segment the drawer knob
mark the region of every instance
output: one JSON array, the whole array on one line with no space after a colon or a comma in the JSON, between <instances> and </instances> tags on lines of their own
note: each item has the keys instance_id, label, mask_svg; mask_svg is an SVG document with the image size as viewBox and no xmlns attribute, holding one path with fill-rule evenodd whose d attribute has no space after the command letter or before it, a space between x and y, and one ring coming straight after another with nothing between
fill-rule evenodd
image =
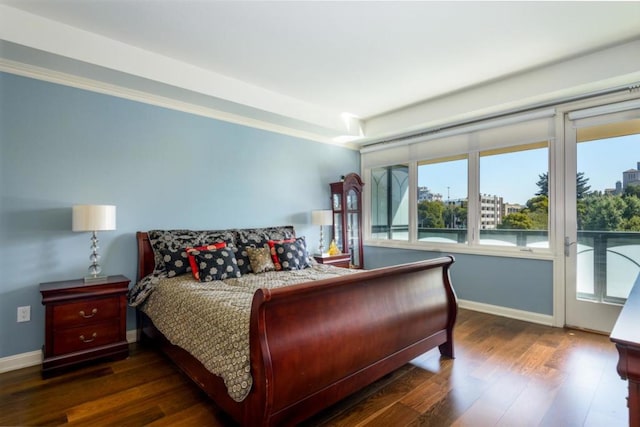
<instances>
[{"instance_id":1,"label":"drawer knob","mask_svg":"<svg viewBox=\"0 0 640 427\"><path fill-rule=\"evenodd\" d=\"M81 310L78 314L84 318L90 318L96 315L98 311L97 307L92 309L91 314L87 315L84 310Z\"/></svg>"},{"instance_id":2,"label":"drawer knob","mask_svg":"<svg viewBox=\"0 0 640 427\"><path fill-rule=\"evenodd\" d=\"M82 342L87 343L89 343L95 340L97 336L97 334L98 333L94 332L91 337L92 338L86 339L85 339L84 335L80 335L79 338Z\"/></svg>"}]
</instances>

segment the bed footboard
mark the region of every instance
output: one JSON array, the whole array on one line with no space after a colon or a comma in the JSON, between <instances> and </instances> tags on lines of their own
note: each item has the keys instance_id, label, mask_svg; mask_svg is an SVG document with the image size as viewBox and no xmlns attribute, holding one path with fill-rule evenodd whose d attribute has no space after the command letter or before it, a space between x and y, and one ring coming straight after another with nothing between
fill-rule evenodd
<instances>
[{"instance_id":1,"label":"bed footboard","mask_svg":"<svg viewBox=\"0 0 640 427\"><path fill-rule=\"evenodd\" d=\"M252 371L254 384L243 415L243 425L273 425L292 424L308 417L391 372L424 352L438 346L443 356L454 357L453 330L457 312L456 296L451 286L449 267L455 260L450 256L425 261L367 271L362 273L285 288L256 291L252 305L250 338Z\"/></svg>"}]
</instances>

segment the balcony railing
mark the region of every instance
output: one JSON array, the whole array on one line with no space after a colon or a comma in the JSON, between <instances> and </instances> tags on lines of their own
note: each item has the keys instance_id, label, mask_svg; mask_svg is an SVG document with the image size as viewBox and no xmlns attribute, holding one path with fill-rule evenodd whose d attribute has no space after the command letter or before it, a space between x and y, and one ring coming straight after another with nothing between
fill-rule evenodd
<instances>
[{"instance_id":1,"label":"balcony railing","mask_svg":"<svg viewBox=\"0 0 640 427\"><path fill-rule=\"evenodd\" d=\"M640 232L604 231L579 231L577 246L577 289L579 298L612 303L624 303L634 282L640 273ZM486 229L480 231L480 244L502 246L525 247L549 247L548 230L522 230ZM442 243L452 243L465 244L467 240L467 229L422 228L418 229L418 240ZM408 225L389 226L372 226L372 238L385 239L408 240Z\"/></svg>"},{"instance_id":2,"label":"balcony railing","mask_svg":"<svg viewBox=\"0 0 640 427\"><path fill-rule=\"evenodd\" d=\"M577 269L578 297L599 301L615 303L624 303L640 271L640 233L636 232L604 231L579 231L577 249Z\"/></svg>"}]
</instances>

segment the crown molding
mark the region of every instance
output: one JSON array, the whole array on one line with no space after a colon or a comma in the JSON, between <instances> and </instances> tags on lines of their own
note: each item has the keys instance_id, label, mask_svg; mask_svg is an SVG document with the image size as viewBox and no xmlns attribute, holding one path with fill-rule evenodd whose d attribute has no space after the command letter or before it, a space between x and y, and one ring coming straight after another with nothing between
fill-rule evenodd
<instances>
[{"instance_id":1,"label":"crown molding","mask_svg":"<svg viewBox=\"0 0 640 427\"><path fill-rule=\"evenodd\" d=\"M0 71L21 76L80 89L174 110L267 131L294 137L341 147L353 150L358 150L359 146L349 143L339 143L325 136L251 118L163 96L129 88L97 80L52 70L30 64L14 61L4 58L0 58Z\"/></svg>"}]
</instances>

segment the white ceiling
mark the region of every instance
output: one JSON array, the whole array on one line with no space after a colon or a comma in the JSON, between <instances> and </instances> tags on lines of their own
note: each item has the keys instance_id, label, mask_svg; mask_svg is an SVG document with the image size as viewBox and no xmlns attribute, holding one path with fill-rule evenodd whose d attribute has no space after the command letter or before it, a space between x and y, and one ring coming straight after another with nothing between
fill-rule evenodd
<instances>
[{"instance_id":1,"label":"white ceiling","mask_svg":"<svg viewBox=\"0 0 640 427\"><path fill-rule=\"evenodd\" d=\"M640 38L640 2L268 2L165 0L0 0L2 13L16 28L0 30L4 40L122 73L233 104L235 114L295 129L305 122L309 131L321 138L359 132L344 128L342 113L354 114L363 122L411 106L636 39ZM223 103L214 107L225 111Z\"/></svg>"}]
</instances>

